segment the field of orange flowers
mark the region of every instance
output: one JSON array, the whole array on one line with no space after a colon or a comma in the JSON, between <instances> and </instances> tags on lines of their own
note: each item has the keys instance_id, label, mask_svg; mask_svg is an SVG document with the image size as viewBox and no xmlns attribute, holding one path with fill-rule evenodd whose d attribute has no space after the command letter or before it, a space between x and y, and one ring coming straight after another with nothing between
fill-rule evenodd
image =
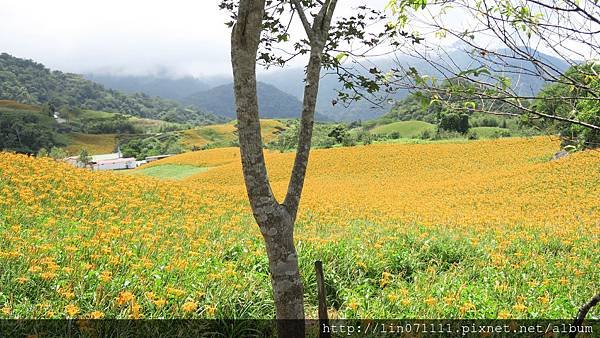
<instances>
[{"instance_id":1,"label":"field of orange flowers","mask_svg":"<svg viewBox=\"0 0 600 338\"><path fill-rule=\"evenodd\" d=\"M579 306L597 292L600 275L600 153L596 151L579 152L559 161L549 161L559 142L543 137L539 138L411 145L387 144L316 150L312 154L296 232L309 316L316 317L316 286L312 264L317 258L324 262L331 316L339 318L571 318ZM151 164L189 164L211 168L181 181L156 179L105 172L92 172L49 160L0 152L0 318L272 318L274 313L264 247L246 202L237 148L223 148L184 154ZM266 156L275 194L283 197L294 154L269 152ZM597 308L590 315L600 316Z\"/></svg>"}]
</instances>

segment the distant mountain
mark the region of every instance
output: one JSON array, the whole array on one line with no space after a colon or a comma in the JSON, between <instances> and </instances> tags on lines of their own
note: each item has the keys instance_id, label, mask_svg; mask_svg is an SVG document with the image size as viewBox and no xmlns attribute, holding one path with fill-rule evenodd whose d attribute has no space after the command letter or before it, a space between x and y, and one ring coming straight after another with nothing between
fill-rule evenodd
<instances>
[{"instance_id":1,"label":"distant mountain","mask_svg":"<svg viewBox=\"0 0 600 338\"><path fill-rule=\"evenodd\" d=\"M328 74L324 71L321 78L317 103L317 111L333 120L351 121L360 119L365 120L376 118L390 111L395 101L403 99L409 93L405 89L389 95L390 102L385 102L380 105L374 105L365 100L352 103L347 107L340 103L332 106L332 101L337 99L337 91L343 88L334 74ZM298 97L302 97L304 73L303 68L288 68L263 74L259 77L262 81L272 84L284 91ZM510 78L515 90L521 95L536 95L546 83L541 77L524 74L514 73L518 66L528 70L535 70L535 65L530 62L511 60L512 72L506 67L504 75ZM393 60L387 57L371 60L371 64L385 71L400 66L407 68L412 67L418 70L420 74L435 76L439 78L449 74L440 72L424 60L405 56L398 56ZM460 49L456 49L445 55L431 55L431 60L451 60L454 65L464 70L476 68L482 65L474 60L470 54ZM563 60L537 51L537 58L551 65L560 72L564 72L570 65ZM502 53L511 54L509 50L498 50ZM367 75L366 69L363 73Z\"/></svg>"},{"instance_id":2,"label":"distant mountain","mask_svg":"<svg viewBox=\"0 0 600 338\"><path fill-rule=\"evenodd\" d=\"M214 77L173 79L159 76L140 77L88 75L90 79L94 79L111 88L129 91L137 91L172 99L232 118L234 117L234 105L233 92L230 76ZM258 74L258 80L262 83L259 87L259 99L262 103L265 117L298 117L304 88L304 68L296 67ZM340 102L335 105L331 103L337 99L337 91L343 88L335 74L328 74L324 70L320 82L316 108L320 120L348 121L373 119L382 116L391 110L395 102L406 97L408 90L401 90L388 96L385 102L375 105L365 100L354 102L347 106ZM383 70L400 67L414 67L422 74L440 77L447 74L441 73L423 59L398 56L393 60L387 57L371 60L372 64ZM505 75L511 79L514 87L519 94L536 95L545 84L544 79L536 76L514 73L507 70ZM476 68L481 65L465 50L457 48L443 55L429 54L430 60L451 59L454 65L463 69ZM538 58L553 65L560 73L570 67L566 62L557 58L538 52ZM520 66L526 69L534 70L535 65L521 61L513 61L512 66ZM499 50L505 54L511 51Z\"/></svg>"},{"instance_id":3,"label":"distant mountain","mask_svg":"<svg viewBox=\"0 0 600 338\"><path fill-rule=\"evenodd\" d=\"M169 99L179 100L197 92L207 90L212 86L205 81L192 77L185 77L176 79L162 76L126 76L107 74L88 74L82 75L87 79L100 84L108 88L122 91L126 93L144 93L153 96L157 96Z\"/></svg>"},{"instance_id":4,"label":"distant mountain","mask_svg":"<svg viewBox=\"0 0 600 338\"><path fill-rule=\"evenodd\" d=\"M64 107L104 111L175 122L182 122L200 124L206 124L222 121L223 119L200 109L196 107L186 107L177 102L155 97L140 93L132 94L127 94L111 89L107 89L101 85L85 79L80 75L64 73L59 71L51 71L43 65L34 61L17 58L3 52L0 56L0 99L14 100L22 103L38 105L50 103L57 108Z\"/></svg>"},{"instance_id":5,"label":"distant mountain","mask_svg":"<svg viewBox=\"0 0 600 338\"><path fill-rule=\"evenodd\" d=\"M261 118L300 118L302 107L302 102L296 97L280 90L274 86L263 82L258 82L257 87L259 106ZM233 83L218 86L211 89L193 94L182 100L182 102L196 106L218 115L234 119L236 114L234 98ZM317 113L315 119L323 121L328 118Z\"/></svg>"},{"instance_id":6,"label":"distant mountain","mask_svg":"<svg viewBox=\"0 0 600 338\"><path fill-rule=\"evenodd\" d=\"M342 86L339 82L337 76L332 74L327 74L323 70L319 86L316 109L319 113L331 120L336 121L342 121L365 120L372 119L382 115L391 109L392 104L384 101L380 106L372 104L366 100L352 102L348 105L339 102L334 105L333 101L338 99L337 90L341 90ZM259 79L267 83L274 85L282 90L295 96L301 98L303 94L304 86L304 68L288 68L259 75ZM398 93L392 98L401 98L405 96L405 93Z\"/></svg>"}]
</instances>

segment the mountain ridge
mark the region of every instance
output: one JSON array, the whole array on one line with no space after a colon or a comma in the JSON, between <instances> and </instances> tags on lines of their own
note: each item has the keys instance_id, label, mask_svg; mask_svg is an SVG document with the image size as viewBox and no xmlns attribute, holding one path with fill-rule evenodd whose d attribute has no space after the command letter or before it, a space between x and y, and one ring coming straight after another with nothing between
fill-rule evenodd
<instances>
[{"instance_id":1,"label":"mountain ridge","mask_svg":"<svg viewBox=\"0 0 600 338\"><path fill-rule=\"evenodd\" d=\"M157 119L174 122L187 122L201 125L223 121L223 118L214 115L201 110L196 107L185 107L178 102L157 97L152 97L145 93L126 94L113 89L107 89L101 85L86 79L81 75L52 70L33 60L14 57L3 52L0 56L0 99L14 100L21 103L38 105L51 104L57 109L84 109L97 110L131 115L140 117Z\"/></svg>"},{"instance_id":2,"label":"mountain ridge","mask_svg":"<svg viewBox=\"0 0 600 338\"><path fill-rule=\"evenodd\" d=\"M261 118L300 118L302 109L302 102L296 97L280 90L276 87L270 84L258 80L257 85L258 102ZM183 99L181 102L203 108L212 113L234 119L235 117L235 109L233 83L228 83L223 85L217 86L205 91L201 91L193 94ZM317 112L314 119L321 121L325 121L329 119Z\"/></svg>"}]
</instances>

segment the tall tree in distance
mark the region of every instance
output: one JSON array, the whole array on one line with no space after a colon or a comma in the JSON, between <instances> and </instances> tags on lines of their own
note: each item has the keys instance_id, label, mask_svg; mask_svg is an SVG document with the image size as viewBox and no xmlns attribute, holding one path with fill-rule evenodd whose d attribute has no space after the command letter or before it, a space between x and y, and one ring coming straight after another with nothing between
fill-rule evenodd
<instances>
[{"instance_id":1,"label":"tall tree in distance","mask_svg":"<svg viewBox=\"0 0 600 338\"><path fill-rule=\"evenodd\" d=\"M86 148L82 148L79 155L78 162L80 163L86 168L88 167L92 160L92 158L89 154L88 150Z\"/></svg>"}]
</instances>

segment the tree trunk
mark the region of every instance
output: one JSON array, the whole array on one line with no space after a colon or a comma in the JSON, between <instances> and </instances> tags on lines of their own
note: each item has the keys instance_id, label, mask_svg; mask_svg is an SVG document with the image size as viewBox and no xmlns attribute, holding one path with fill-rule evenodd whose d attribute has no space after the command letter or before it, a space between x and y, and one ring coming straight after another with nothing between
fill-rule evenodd
<instances>
[{"instance_id":1,"label":"tree trunk","mask_svg":"<svg viewBox=\"0 0 600 338\"><path fill-rule=\"evenodd\" d=\"M298 260L293 241L293 220L286 208L278 203L273 195L267 174L262 147L256 85L256 57L262 29L262 20L264 13L265 0L242 0L239 4L238 19L232 31L231 48L239 139L243 173L248 196L254 216L265 241L271 275L271 280L278 324L278 336L283 337L304 337L304 316L303 289L298 267Z\"/></svg>"},{"instance_id":2,"label":"tree trunk","mask_svg":"<svg viewBox=\"0 0 600 338\"><path fill-rule=\"evenodd\" d=\"M304 300L303 285L299 272L298 259L293 239L293 222L291 217L287 211L283 206L279 206L278 216L268 220L274 223L265 226L268 230L266 234L263 231L263 237L265 241L271 275L271 280L276 312L276 317L278 320L278 337L304 337L305 333L304 312Z\"/></svg>"},{"instance_id":3,"label":"tree trunk","mask_svg":"<svg viewBox=\"0 0 600 338\"><path fill-rule=\"evenodd\" d=\"M308 22L300 2L295 0L294 4L301 17L311 44L311 51L306 73L306 79L298 147L290 181L284 202L279 204L273 194L268 177L262 147L256 79L256 57L263 27L262 22L265 12L265 0L240 0L237 19L232 31L231 42L231 51L238 130L243 173L247 192L253 214L264 239L269 262L279 337L304 337L305 333L303 287L299 272L298 259L294 244L293 231L309 157L321 66L321 58L328 34L332 17L337 0L326 0L311 26Z\"/></svg>"}]
</instances>

